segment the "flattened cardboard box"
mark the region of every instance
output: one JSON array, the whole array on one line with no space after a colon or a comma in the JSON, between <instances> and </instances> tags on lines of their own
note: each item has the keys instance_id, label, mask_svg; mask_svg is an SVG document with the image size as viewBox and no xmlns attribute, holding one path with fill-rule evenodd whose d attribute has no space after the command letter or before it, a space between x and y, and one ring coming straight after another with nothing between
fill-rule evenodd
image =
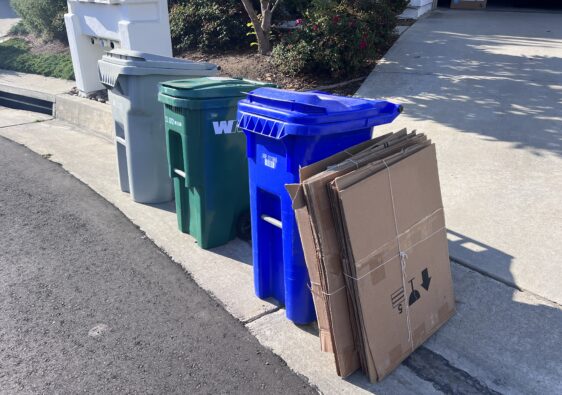
<instances>
[{"instance_id":1,"label":"flattened cardboard box","mask_svg":"<svg viewBox=\"0 0 562 395\"><path fill-rule=\"evenodd\" d=\"M430 145L407 157L390 164L367 166L336 179L332 184L332 191L339 205L341 245L345 245L344 269L354 307L356 335L362 339L363 369L371 381L378 381L386 376L454 314L455 307L445 226L434 145Z\"/></svg>"},{"instance_id":2,"label":"flattened cardboard box","mask_svg":"<svg viewBox=\"0 0 562 395\"><path fill-rule=\"evenodd\" d=\"M425 140L425 136L416 136L414 132L407 136L406 129L394 134L389 134L359 145L302 169L300 173L302 184L286 186L292 198L308 270L310 275L312 291L317 313L322 349L328 351L326 345L331 344L335 357L337 374L345 378L360 367L359 358L353 334L353 323L342 267L339 244L332 217L329 198L326 187L328 182L341 175L353 170L360 163L366 164L371 160L389 153L397 152L404 146Z\"/></svg>"},{"instance_id":3,"label":"flattened cardboard box","mask_svg":"<svg viewBox=\"0 0 562 395\"><path fill-rule=\"evenodd\" d=\"M359 367L359 362L353 339L353 334L348 325L344 325L344 330L339 330L340 326L336 325L336 332L342 336L338 337L337 352L336 348L336 340L333 335L332 318L328 306L329 302L342 306L338 311L347 311L347 298L345 290L331 296L325 294L324 290L330 290L322 275L322 256L313 231L310 214L305 199L304 190L300 184L286 185L286 187L293 200L293 205L301 239L311 283L311 289L317 316L322 351L336 353L336 368L339 375L345 377L356 371ZM379 138L355 146L321 161L301 169L300 176L302 181L324 170L327 166L339 163L362 150L378 143L383 138ZM349 317L337 315L333 317L338 321L344 320L349 322ZM342 273L339 288L345 286ZM344 355L338 358L340 354Z\"/></svg>"}]
</instances>

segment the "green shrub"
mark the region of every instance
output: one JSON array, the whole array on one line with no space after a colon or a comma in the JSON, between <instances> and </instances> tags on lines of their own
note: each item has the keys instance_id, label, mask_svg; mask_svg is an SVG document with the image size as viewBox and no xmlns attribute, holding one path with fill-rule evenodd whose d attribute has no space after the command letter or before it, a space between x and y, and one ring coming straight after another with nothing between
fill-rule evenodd
<instances>
[{"instance_id":1,"label":"green shrub","mask_svg":"<svg viewBox=\"0 0 562 395\"><path fill-rule=\"evenodd\" d=\"M9 31L9 35L16 36L24 36L29 34L29 32L25 26L22 20L19 20L16 24L11 27Z\"/></svg>"},{"instance_id":2,"label":"green shrub","mask_svg":"<svg viewBox=\"0 0 562 395\"><path fill-rule=\"evenodd\" d=\"M203 51L213 51L238 48L249 45L250 40L246 35L249 30L246 26L247 18L239 0L185 0L176 2L170 9L170 25L173 47L176 54L188 50L197 49Z\"/></svg>"},{"instance_id":3,"label":"green shrub","mask_svg":"<svg viewBox=\"0 0 562 395\"><path fill-rule=\"evenodd\" d=\"M30 52L28 43L24 39L14 38L0 43L0 69L5 69L48 76L65 79L74 79L74 75L71 58L68 53L56 54L34 54Z\"/></svg>"},{"instance_id":4,"label":"green shrub","mask_svg":"<svg viewBox=\"0 0 562 395\"><path fill-rule=\"evenodd\" d=\"M397 15L403 11L407 4L406 0L395 1L391 0L316 0L303 19L298 20L299 27L284 36L273 52L273 61L280 71L288 75L305 74L325 74L337 77L356 74L385 50L392 42L397 21Z\"/></svg>"},{"instance_id":5,"label":"green shrub","mask_svg":"<svg viewBox=\"0 0 562 395\"><path fill-rule=\"evenodd\" d=\"M313 44L305 40L300 40L296 39L297 34L293 34L290 39L285 39L280 43L274 46L272 52L272 62L282 73L291 76L312 73L316 65L314 48ZM298 35L300 38L301 34Z\"/></svg>"},{"instance_id":6,"label":"green shrub","mask_svg":"<svg viewBox=\"0 0 562 395\"><path fill-rule=\"evenodd\" d=\"M67 41L64 19L64 14L67 9L67 5L66 0L11 0L12 6L16 12L22 19L23 26L28 31L47 40L56 39L65 42Z\"/></svg>"}]
</instances>

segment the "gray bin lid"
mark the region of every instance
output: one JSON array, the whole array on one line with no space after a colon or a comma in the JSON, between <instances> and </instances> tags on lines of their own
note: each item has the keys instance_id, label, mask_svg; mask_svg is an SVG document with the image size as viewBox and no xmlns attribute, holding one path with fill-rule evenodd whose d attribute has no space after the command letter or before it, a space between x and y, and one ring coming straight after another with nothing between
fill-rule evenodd
<instances>
[{"instance_id":1,"label":"gray bin lid","mask_svg":"<svg viewBox=\"0 0 562 395\"><path fill-rule=\"evenodd\" d=\"M109 87L114 87L117 79L121 75L130 75L134 76L151 75L162 75L174 77L181 76L199 77L212 76L218 74L218 67L213 64L205 62L198 62L136 51L120 49L116 49L103 55L102 59L98 61L100 80L103 84Z\"/></svg>"}]
</instances>

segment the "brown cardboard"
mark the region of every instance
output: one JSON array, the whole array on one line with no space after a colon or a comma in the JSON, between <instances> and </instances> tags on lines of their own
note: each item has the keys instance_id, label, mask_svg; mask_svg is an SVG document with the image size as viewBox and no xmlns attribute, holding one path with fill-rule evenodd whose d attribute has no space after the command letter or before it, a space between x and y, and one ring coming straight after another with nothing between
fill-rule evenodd
<instances>
[{"instance_id":1,"label":"brown cardboard","mask_svg":"<svg viewBox=\"0 0 562 395\"><path fill-rule=\"evenodd\" d=\"M390 165L400 160L431 143L425 139L425 136L421 135L410 139L410 146L403 147L399 152L394 152L397 150L386 150L382 155L382 159L375 160L364 167L356 170L347 177L338 177L331 184L340 184L340 187L348 186L363 179L369 175L384 169L386 165ZM362 317L360 313L360 302L354 286L350 279L357 276L353 266L349 267L347 256L349 247L343 239L340 243L342 250L341 262L342 268L345 273L347 286L347 292L351 301L350 315L354 317L352 320L354 333L358 350L364 350L365 346L364 341ZM334 194L329 194L332 207L334 214L335 227L341 235L345 234L344 217L340 210L336 191L334 199ZM365 353L360 353L361 366L365 373L374 372L374 366L371 360L366 358ZM390 249L391 245L381 246L379 258L385 257L389 258Z\"/></svg>"},{"instance_id":2,"label":"brown cardboard","mask_svg":"<svg viewBox=\"0 0 562 395\"><path fill-rule=\"evenodd\" d=\"M303 187L310 212L311 221L315 230L316 255L320 265L322 284L333 337L336 363L338 374L345 377L357 369L357 340L353 335L355 321L351 319L352 315L348 298L344 274L342 270L341 249L337 236L330 207L330 202L326 187L329 181L371 161L387 153L399 151L406 145L419 138L414 134L407 136L404 131L384 139L379 143L334 166L329 166L327 170L303 181Z\"/></svg>"},{"instance_id":3,"label":"brown cardboard","mask_svg":"<svg viewBox=\"0 0 562 395\"><path fill-rule=\"evenodd\" d=\"M330 201L326 187L328 183L338 176L349 172L376 159L398 152L415 143L420 143L426 140L425 136L412 133L408 135L404 129L396 134L382 136L375 140L361 144L310 166L301 169L301 185L289 185L287 188L292 197L306 261L311 280L315 306L325 306L316 310L320 330L321 344L325 344L325 334L327 330L331 335L333 349L335 356L337 373L344 378L360 367L353 327L354 323L346 288L340 253L341 248L337 236L330 207Z\"/></svg>"},{"instance_id":4,"label":"brown cardboard","mask_svg":"<svg viewBox=\"0 0 562 395\"><path fill-rule=\"evenodd\" d=\"M308 269L311 285L310 287L317 316L319 334L321 345L321 350L325 352L334 352L332 338L328 321L328 313L326 309L326 304L319 300L318 296L323 294L320 288L321 279L319 271L310 268L310 265L314 264L310 259L305 257ZM296 218L299 228L300 238L304 248L313 248L314 244L314 240L311 226L304 200L304 194L299 184L290 184L285 187L292 198Z\"/></svg>"},{"instance_id":5,"label":"brown cardboard","mask_svg":"<svg viewBox=\"0 0 562 395\"><path fill-rule=\"evenodd\" d=\"M307 266L311 283L311 290L316 310L322 351L329 352L334 352L333 340L332 339L327 308L327 298L322 289L322 284L325 282L320 278L321 274L320 263L316 254L316 245L314 241L309 214L307 209L303 190L300 184L286 185L286 187L292 199L301 239L305 253L305 259ZM391 134L388 134L367 142L357 145L326 159L301 169L301 179L305 179L324 169L331 164L338 163L367 148L374 145L383 140ZM346 347L350 350L345 353L350 355L346 360L337 365L338 372L343 371L346 376L358 369L358 361L354 350L353 341ZM345 297L345 291L341 294ZM342 303L338 299L337 303Z\"/></svg>"},{"instance_id":6,"label":"brown cardboard","mask_svg":"<svg viewBox=\"0 0 562 395\"><path fill-rule=\"evenodd\" d=\"M487 4L487 0L452 0L451 3L450 8L455 9L482 9L486 8Z\"/></svg>"},{"instance_id":7,"label":"brown cardboard","mask_svg":"<svg viewBox=\"0 0 562 395\"><path fill-rule=\"evenodd\" d=\"M336 178L331 184L332 204L342 251L342 261L355 323L354 329L363 369L374 383L386 376L454 314L454 300L444 218L434 145L412 148Z\"/></svg>"}]
</instances>

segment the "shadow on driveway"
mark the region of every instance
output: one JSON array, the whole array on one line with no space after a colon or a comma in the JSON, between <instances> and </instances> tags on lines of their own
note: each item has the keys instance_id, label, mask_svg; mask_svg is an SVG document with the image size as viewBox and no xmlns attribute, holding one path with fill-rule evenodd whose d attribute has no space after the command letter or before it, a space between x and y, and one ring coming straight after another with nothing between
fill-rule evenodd
<instances>
[{"instance_id":1,"label":"shadow on driveway","mask_svg":"<svg viewBox=\"0 0 562 395\"><path fill-rule=\"evenodd\" d=\"M492 141L512 142L514 148L525 149L539 155L550 152L562 157L562 25L560 15L515 13L469 12L446 12L439 10L427 18L421 27L414 25L389 52L385 62L377 67L376 72L357 93L362 96L372 96L374 92L379 97L397 96L409 98L404 104L408 116L420 120L433 120L462 132L478 134ZM415 79L398 78L398 74L417 74Z\"/></svg>"}]
</instances>

